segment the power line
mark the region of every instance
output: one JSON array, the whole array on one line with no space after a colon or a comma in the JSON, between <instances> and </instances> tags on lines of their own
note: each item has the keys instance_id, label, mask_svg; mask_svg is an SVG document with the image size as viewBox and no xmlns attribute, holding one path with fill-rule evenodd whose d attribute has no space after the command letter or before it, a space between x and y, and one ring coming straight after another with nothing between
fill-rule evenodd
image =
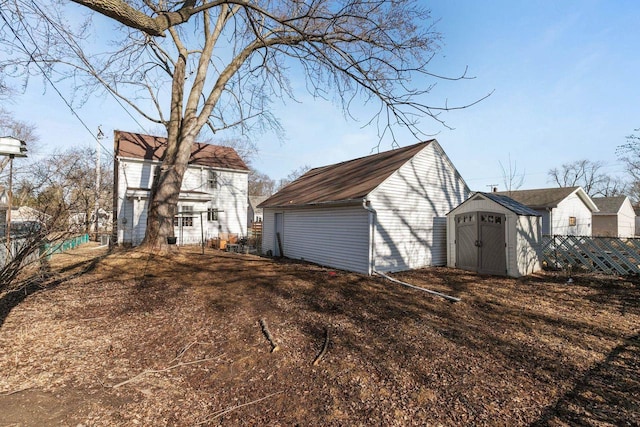
<instances>
[{"instance_id":1,"label":"power line","mask_svg":"<svg viewBox=\"0 0 640 427\"><path fill-rule=\"evenodd\" d=\"M32 4L40 13L52 26L61 37L74 52L83 63L89 68L91 72L97 75L96 71L90 63L81 55L77 53L83 50L74 42L75 46L69 41L69 37L65 37L60 31L56 23L51 20L48 15L44 13L40 7L32 0ZM107 91L118 104L129 116L145 133L149 133L144 126L141 125L138 121L122 103L120 99L116 96L108 85L100 79L98 79L99 83L103 85Z\"/></svg>"}]
</instances>

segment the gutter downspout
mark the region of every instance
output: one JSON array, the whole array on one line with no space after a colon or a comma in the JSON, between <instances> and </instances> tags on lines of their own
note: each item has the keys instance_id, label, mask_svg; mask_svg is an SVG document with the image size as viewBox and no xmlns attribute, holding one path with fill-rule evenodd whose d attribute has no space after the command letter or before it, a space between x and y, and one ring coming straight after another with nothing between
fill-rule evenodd
<instances>
[{"instance_id":1,"label":"gutter downspout","mask_svg":"<svg viewBox=\"0 0 640 427\"><path fill-rule=\"evenodd\" d=\"M375 230L377 213L375 209L371 207L371 202L366 199L361 200L363 204L363 208L369 212L368 218L369 222L369 230L370 236L369 259L368 274L371 275L375 272Z\"/></svg>"},{"instance_id":2,"label":"gutter downspout","mask_svg":"<svg viewBox=\"0 0 640 427\"><path fill-rule=\"evenodd\" d=\"M423 291L428 293L448 300L454 302L458 302L462 299L455 297L451 296L438 292L406 283L388 276L383 273L376 271L373 272L378 275L395 283L415 289Z\"/></svg>"}]
</instances>

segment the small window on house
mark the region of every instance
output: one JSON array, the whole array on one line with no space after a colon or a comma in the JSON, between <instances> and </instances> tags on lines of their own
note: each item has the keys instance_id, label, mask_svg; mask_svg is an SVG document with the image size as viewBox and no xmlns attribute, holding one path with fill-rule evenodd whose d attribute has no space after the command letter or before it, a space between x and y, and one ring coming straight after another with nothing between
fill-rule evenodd
<instances>
[{"instance_id":1,"label":"small window on house","mask_svg":"<svg viewBox=\"0 0 640 427\"><path fill-rule=\"evenodd\" d=\"M212 221L217 221L218 219L218 212L219 212L217 208L208 208L207 213L207 220L211 222Z\"/></svg>"},{"instance_id":2,"label":"small window on house","mask_svg":"<svg viewBox=\"0 0 640 427\"><path fill-rule=\"evenodd\" d=\"M181 206L181 209L177 216L174 217L174 226L179 227L193 227L193 206L189 205Z\"/></svg>"},{"instance_id":3,"label":"small window on house","mask_svg":"<svg viewBox=\"0 0 640 427\"><path fill-rule=\"evenodd\" d=\"M218 180L217 172L208 169L207 174L208 172L207 181L207 187L210 189L215 189L217 188Z\"/></svg>"},{"instance_id":4,"label":"small window on house","mask_svg":"<svg viewBox=\"0 0 640 427\"><path fill-rule=\"evenodd\" d=\"M577 217L570 216L569 219L569 226L576 226L577 223L576 218Z\"/></svg>"}]
</instances>

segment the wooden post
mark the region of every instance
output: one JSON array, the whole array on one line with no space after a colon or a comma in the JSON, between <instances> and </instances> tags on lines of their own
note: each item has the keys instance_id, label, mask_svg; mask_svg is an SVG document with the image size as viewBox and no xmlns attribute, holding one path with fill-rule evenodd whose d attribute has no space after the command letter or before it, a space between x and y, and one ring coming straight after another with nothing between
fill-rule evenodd
<instances>
[{"instance_id":1,"label":"wooden post","mask_svg":"<svg viewBox=\"0 0 640 427\"><path fill-rule=\"evenodd\" d=\"M12 200L12 180L13 162L14 156L12 153L10 156L9 183L7 196L8 200L8 206L6 220L6 228L7 248L7 252L8 256L12 254L11 247L11 222Z\"/></svg>"}]
</instances>

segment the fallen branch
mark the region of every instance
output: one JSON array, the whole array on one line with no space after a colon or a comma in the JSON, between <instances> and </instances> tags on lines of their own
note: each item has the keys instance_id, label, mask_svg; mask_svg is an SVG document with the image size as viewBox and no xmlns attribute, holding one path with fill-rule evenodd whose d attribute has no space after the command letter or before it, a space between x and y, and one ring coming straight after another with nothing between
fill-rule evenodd
<instances>
[{"instance_id":1,"label":"fallen branch","mask_svg":"<svg viewBox=\"0 0 640 427\"><path fill-rule=\"evenodd\" d=\"M278 351L280 348L271 334L269 330L265 319L261 318L259 322L262 330L267 339L271 345L272 347L271 351L272 353Z\"/></svg>"},{"instance_id":2,"label":"fallen branch","mask_svg":"<svg viewBox=\"0 0 640 427\"><path fill-rule=\"evenodd\" d=\"M214 414L208 418L198 423L197 425L202 425L207 423L228 413L232 411L240 408L246 406L257 403L279 394L283 393L283 391L277 391L279 392L272 393L259 399L254 400L246 403L231 407L227 409L218 412Z\"/></svg>"},{"instance_id":3,"label":"fallen branch","mask_svg":"<svg viewBox=\"0 0 640 427\"><path fill-rule=\"evenodd\" d=\"M31 389L34 386L28 386L15 390L11 391L3 392L0 393L0 396L9 396L15 394Z\"/></svg>"},{"instance_id":4,"label":"fallen branch","mask_svg":"<svg viewBox=\"0 0 640 427\"><path fill-rule=\"evenodd\" d=\"M312 364L316 367L324 356L328 348L329 342L329 330L328 326L325 330L325 338L322 350L320 352L316 357Z\"/></svg>"},{"instance_id":5,"label":"fallen branch","mask_svg":"<svg viewBox=\"0 0 640 427\"><path fill-rule=\"evenodd\" d=\"M118 388L129 383L134 381L143 376L148 374L165 372L179 367L200 363L217 359L224 355L224 353L220 355L212 358L207 358L199 359L187 362L180 362L171 366L161 369L156 370L152 369L146 370L135 376L127 380L121 382L110 387L113 388Z\"/></svg>"}]
</instances>

